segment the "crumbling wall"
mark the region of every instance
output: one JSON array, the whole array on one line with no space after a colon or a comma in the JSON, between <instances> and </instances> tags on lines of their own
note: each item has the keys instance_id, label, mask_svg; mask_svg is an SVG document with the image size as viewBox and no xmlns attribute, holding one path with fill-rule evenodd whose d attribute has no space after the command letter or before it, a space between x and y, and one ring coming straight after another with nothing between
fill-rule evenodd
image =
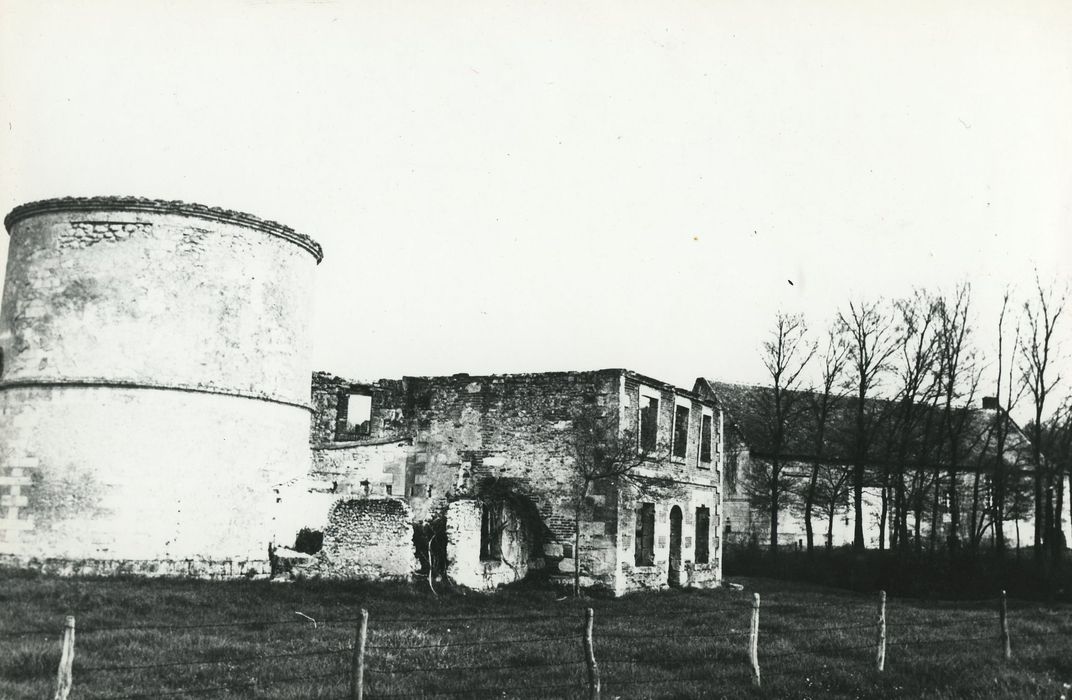
<instances>
[{"instance_id":1,"label":"crumbling wall","mask_svg":"<svg viewBox=\"0 0 1072 700\"><path fill-rule=\"evenodd\" d=\"M335 443L356 444L383 442L402 437L408 432L405 417L406 389L402 380L380 380L373 383L356 382L324 372L313 373L311 392L312 420L310 424L310 442L315 448ZM344 436L345 416L341 415L340 403L347 394L354 392L369 395L371 399L371 417L367 434L356 436Z\"/></svg>"},{"instance_id":2,"label":"crumbling wall","mask_svg":"<svg viewBox=\"0 0 1072 700\"><path fill-rule=\"evenodd\" d=\"M554 372L531 374L406 378L408 389L422 399L413 403L424 408L415 410L414 463L407 477L411 504L417 517L436 511L452 495L470 493L483 479L510 478L519 494L532 498L548 528L542 551L532 553L533 564L544 566L550 575L567 581L576 567L573 534L578 482L578 419L583 413L605 421L608 431L617 431L621 370L604 370L589 372ZM598 485L583 516L590 536L583 554L602 564L585 570L593 576L586 582L613 589L615 576L615 540L617 532L617 499L606 495L607 484Z\"/></svg>"},{"instance_id":3,"label":"crumbling wall","mask_svg":"<svg viewBox=\"0 0 1072 700\"><path fill-rule=\"evenodd\" d=\"M354 579L408 579L418 567L414 552L410 509L403 500L390 498L364 498L337 501L331 509L324 533L323 547L313 560L301 567L301 574L327 578Z\"/></svg>"},{"instance_id":4,"label":"crumbling wall","mask_svg":"<svg viewBox=\"0 0 1072 700\"><path fill-rule=\"evenodd\" d=\"M488 590L525 578L530 568L529 553L524 528L520 519L508 505L494 506L503 508L503 527L498 535L500 556L492 558L481 558L481 536L483 511L486 506L480 500L467 499L449 503L446 513L448 576L455 583L479 590Z\"/></svg>"}]
</instances>

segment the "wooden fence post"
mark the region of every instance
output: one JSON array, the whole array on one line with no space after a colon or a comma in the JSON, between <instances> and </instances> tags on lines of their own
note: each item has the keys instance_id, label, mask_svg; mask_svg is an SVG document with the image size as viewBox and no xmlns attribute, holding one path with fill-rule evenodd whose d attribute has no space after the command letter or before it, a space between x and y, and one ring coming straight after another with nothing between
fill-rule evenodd
<instances>
[{"instance_id":1,"label":"wooden fence post","mask_svg":"<svg viewBox=\"0 0 1072 700\"><path fill-rule=\"evenodd\" d=\"M594 612L592 608L588 608L586 612L586 621L583 641L588 675L589 695L589 700L600 700L601 686L599 671L594 652L593 636L594 618Z\"/></svg>"},{"instance_id":2,"label":"wooden fence post","mask_svg":"<svg viewBox=\"0 0 1072 700\"><path fill-rule=\"evenodd\" d=\"M885 663L886 639L886 591L879 591L879 605L877 625L878 629L877 636L876 669L879 672L883 672Z\"/></svg>"},{"instance_id":3,"label":"wooden fence post","mask_svg":"<svg viewBox=\"0 0 1072 700\"><path fill-rule=\"evenodd\" d=\"M67 616L61 645L61 655L58 667L54 700L67 700L73 684L72 670L75 650L75 616Z\"/></svg>"},{"instance_id":4,"label":"wooden fence post","mask_svg":"<svg viewBox=\"0 0 1072 700\"><path fill-rule=\"evenodd\" d=\"M352 660L351 677L351 700L362 700L364 687L364 661L367 633L368 613L367 609L362 609L360 622L357 628Z\"/></svg>"},{"instance_id":5,"label":"wooden fence post","mask_svg":"<svg viewBox=\"0 0 1072 700\"><path fill-rule=\"evenodd\" d=\"M761 681L758 653L759 621L760 605L760 593L755 593L753 597L751 623L749 641L749 656L751 664L752 676L752 682L755 687L761 687Z\"/></svg>"},{"instance_id":6,"label":"wooden fence post","mask_svg":"<svg viewBox=\"0 0 1072 700\"><path fill-rule=\"evenodd\" d=\"M1001 636L1003 644L1004 660L1011 660L1012 656L1011 642L1008 625L1007 608L1007 601L1006 590L1001 591L999 614L1000 618Z\"/></svg>"}]
</instances>

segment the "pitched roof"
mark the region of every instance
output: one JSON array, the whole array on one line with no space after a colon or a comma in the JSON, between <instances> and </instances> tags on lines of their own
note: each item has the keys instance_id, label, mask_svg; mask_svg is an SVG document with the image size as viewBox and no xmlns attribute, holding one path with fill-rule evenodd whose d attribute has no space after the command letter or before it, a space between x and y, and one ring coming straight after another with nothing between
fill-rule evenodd
<instances>
[{"instance_id":1,"label":"pitched roof","mask_svg":"<svg viewBox=\"0 0 1072 700\"><path fill-rule=\"evenodd\" d=\"M1006 431L1005 463L1023 465L1030 443L1015 422L1001 410L959 407L948 414L939 406L875 398L864 400L864 430L871 436L866 460L873 465L896 462L940 464L949 460L949 434L957 437L958 461L960 468L983 468L995 455L998 431L1004 419ZM821 393L800 390L785 392L782 399L785 427L780 438L775 428L775 393L773 387L730 383L701 378L697 382L697 391L712 395L740 433L753 455L807 461L819 458L825 461L850 463L854 459L858 398L835 395L828 403L828 419L820 432Z\"/></svg>"}]
</instances>

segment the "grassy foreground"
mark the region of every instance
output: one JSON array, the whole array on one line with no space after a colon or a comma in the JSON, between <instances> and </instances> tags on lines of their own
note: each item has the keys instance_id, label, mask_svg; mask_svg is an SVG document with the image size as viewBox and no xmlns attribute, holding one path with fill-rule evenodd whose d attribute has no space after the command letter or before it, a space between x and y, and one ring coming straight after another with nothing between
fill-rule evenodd
<instances>
[{"instance_id":1,"label":"grassy foreground","mask_svg":"<svg viewBox=\"0 0 1072 700\"><path fill-rule=\"evenodd\" d=\"M937 698L1061 698L1072 681L1072 607L1009 602L1014 661L1002 662L995 603L948 603L890 599L887 608L887 666L883 675L874 671L877 597L762 579L738 579L746 591L637 593L620 599L572 600L550 590L520 587L489 594L444 593L437 598L421 587L347 583L200 582L123 579L60 579L0 571L0 698L51 698L64 615L77 616L73 698L347 698L352 644L361 607L370 610L365 697L476 697L587 698L581 637L586 606L595 609L594 646L603 684L603 698L768 698L914 697ZM753 592L762 593L759 651L763 688L751 687L747 642Z\"/></svg>"}]
</instances>

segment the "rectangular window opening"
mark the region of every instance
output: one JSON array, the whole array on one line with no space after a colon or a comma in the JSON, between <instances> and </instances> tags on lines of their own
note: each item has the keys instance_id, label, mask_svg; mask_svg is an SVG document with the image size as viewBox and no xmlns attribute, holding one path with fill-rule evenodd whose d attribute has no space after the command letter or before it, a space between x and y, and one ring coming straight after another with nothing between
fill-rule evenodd
<instances>
[{"instance_id":1,"label":"rectangular window opening","mask_svg":"<svg viewBox=\"0 0 1072 700\"><path fill-rule=\"evenodd\" d=\"M706 414L702 416L700 442L700 462L709 464L712 460L712 427L713 417Z\"/></svg>"},{"instance_id":2,"label":"rectangular window opening","mask_svg":"<svg viewBox=\"0 0 1072 700\"><path fill-rule=\"evenodd\" d=\"M641 396L640 421L640 449L645 452L651 452L656 449L658 426L658 409L659 401L657 397Z\"/></svg>"},{"instance_id":3,"label":"rectangular window opening","mask_svg":"<svg viewBox=\"0 0 1072 700\"><path fill-rule=\"evenodd\" d=\"M338 425L338 440L358 439L370 435L372 405L372 395L352 391L340 395L337 411Z\"/></svg>"},{"instance_id":4,"label":"rectangular window opening","mask_svg":"<svg viewBox=\"0 0 1072 700\"><path fill-rule=\"evenodd\" d=\"M705 564L709 563L710 517L709 508L701 506L696 509L695 528L695 562L698 564Z\"/></svg>"},{"instance_id":5,"label":"rectangular window opening","mask_svg":"<svg viewBox=\"0 0 1072 700\"><path fill-rule=\"evenodd\" d=\"M480 536L480 560L500 560L502 555L503 512L501 504L483 504L482 509L481 531Z\"/></svg>"},{"instance_id":6,"label":"rectangular window opening","mask_svg":"<svg viewBox=\"0 0 1072 700\"><path fill-rule=\"evenodd\" d=\"M637 511L637 516L635 538L635 566L654 566L654 541L655 507L653 503L643 503Z\"/></svg>"},{"instance_id":7,"label":"rectangular window opening","mask_svg":"<svg viewBox=\"0 0 1072 700\"><path fill-rule=\"evenodd\" d=\"M688 425L691 412L689 406L677 406L675 413L674 433L673 444L673 456L684 459L687 453L688 431Z\"/></svg>"}]
</instances>

